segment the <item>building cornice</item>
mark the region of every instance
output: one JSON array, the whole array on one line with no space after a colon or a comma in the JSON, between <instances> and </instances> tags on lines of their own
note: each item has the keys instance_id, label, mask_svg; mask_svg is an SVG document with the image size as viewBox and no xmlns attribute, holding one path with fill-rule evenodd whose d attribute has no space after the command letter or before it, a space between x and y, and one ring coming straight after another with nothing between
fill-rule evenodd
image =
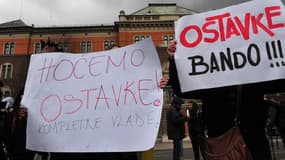
<instances>
[{"instance_id":1,"label":"building cornice","mask_svg":"<svg viewBox=\"0 0 285 160\"><path fill-rule=\"evenodd\" d=\"M125 28L130 28L147 27L174 27L174 21L140 21L142 22L135 21L137 22L133 21L121 21L119 22L115 22L116 25L120 28L124 27Z\"/></svg>"},{"instance_id":2,"label":"building cornice","mask_svg":"<svg viewBox=\"0 0 285 160\"><path fill-rule=\"evenodd\" d=\"M4 27L0 29L0 34L9 34L30 33L34 34L45 33L72 33L81 32L79 33L86 32L117 32L118 30L115 25L104 26L104 25L96 26L89 26L67 27Z\"/></svg>"}]
</instances>

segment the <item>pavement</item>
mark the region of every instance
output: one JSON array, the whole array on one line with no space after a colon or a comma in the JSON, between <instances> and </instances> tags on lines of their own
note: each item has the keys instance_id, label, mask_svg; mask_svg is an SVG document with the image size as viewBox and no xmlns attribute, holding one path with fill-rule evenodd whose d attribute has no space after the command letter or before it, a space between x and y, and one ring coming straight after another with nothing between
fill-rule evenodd
<instances>
[{"instance_id":1,"label":"pavement","mask_svg":"<svg viewBox=\"0 0 285 160\"><path fill-rule=\"evenodd\" d=\"M173 146L172 141L168 141L164 142L157 142L154 147L155 160L172 160L172 156ZM271 150L275 152L272 152L272 156L275 157L273 160L285 160L285 151L282 145L282 141L279 139L278 141L274 141L273 144L271 142ZM184 155L184 160L193 160L193 153L192 146L190 141L186 139L186 140L183 141Z\"/></svg>"},{"instance_id":2,"label":"pavement","mask_svg":"<svg viewBox=\"0 0 285 160\"><path fill-rule=\"evenodd\" d=\"M165 142L157 142L154 147L154 150L169 150L173 149L173 145L172 141L169 141ZM191 142L186 140L184 140L183 143L183 148L192 148Z\"/></svg>"},{"instance_id":3,"label":"pavement","mask_svg":"<svg viewBox=\"0 0 285 160\"><path fill-rule=\"evenodd\" d=\"M167 141L161 142L157 142L154 147L154 156L155 154L154 160L172 160L173 145L172 141L168 140ZM192 147L191 143L189 139L187 139L183 141L184 157L184 159L182 160L193 160L193 154Z\"/></svg>"}]
</instances>

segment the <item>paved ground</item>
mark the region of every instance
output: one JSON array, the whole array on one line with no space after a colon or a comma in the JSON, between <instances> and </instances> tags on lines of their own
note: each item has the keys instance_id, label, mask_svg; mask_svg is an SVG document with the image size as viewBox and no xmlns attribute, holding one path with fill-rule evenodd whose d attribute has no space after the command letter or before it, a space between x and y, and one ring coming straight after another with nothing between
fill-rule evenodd
<instances>
[{"instance_id":1,"label":"paved ground","mask_svg":"<svg viewBox=\"0 0 285 160\"><path fill-rule=\"evenodd\" d=\"M172 143L170 142L165 142L163 143L158 143L156 144L154 149L155 155L155 160L172 160ZM279 142L275 143L277 142L274 143L275 159L276 160L285 160L285 151L280 141ZM188 141L184 141L184 160L193 160L193 153L191 143Z\"/></svg>"}]
</instances>

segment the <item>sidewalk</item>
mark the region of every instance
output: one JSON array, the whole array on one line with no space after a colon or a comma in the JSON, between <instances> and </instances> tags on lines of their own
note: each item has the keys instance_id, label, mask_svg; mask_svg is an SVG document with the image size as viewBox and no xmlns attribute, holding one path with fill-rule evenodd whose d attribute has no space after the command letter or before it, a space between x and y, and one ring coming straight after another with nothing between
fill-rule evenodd
<instances>
[{"instance_id":1,"label":"sidewalk","mask_svg":"<svg viewBox=\"0 0 285 160\"><path fill-rule=\"evenodd\" d=\"M165 142L157 142L154 147L154 150L168 150L173 148L173 144L172 141L169 141ZM188 140L184 140L183 143L183 148L192 148L192 145L190 141Z\"/></svg>"},{"instance_id":2,"label":"sidewalk","mask_svg":"<svg viewBox=\"0 0 285 160\"><path fill-rule=\"evenodd\" d=\"M173 145L172 141L168 140L169 141L158 142L155 144L154 149L154 153L155 157L154 160L170 160L172 159L173 151ZM184 140L183 142L184 156L184 160L193 160L193 155L191 142L188 140Z\"/></svg>"}]
</instances>

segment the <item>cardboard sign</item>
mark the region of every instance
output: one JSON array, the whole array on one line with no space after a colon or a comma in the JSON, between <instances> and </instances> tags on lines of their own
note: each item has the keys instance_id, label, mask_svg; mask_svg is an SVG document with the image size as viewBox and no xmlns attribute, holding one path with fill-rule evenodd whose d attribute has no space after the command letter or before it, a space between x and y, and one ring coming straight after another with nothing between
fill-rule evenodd
<instances>
[{"instance_id":1,"label":"cardboard sign","mask_svg":"<svg viewBox=\"0 0 285 160\"><path fill-rule=\"evenodd\" d=\"M255 0L214 11L182 17L176 22L175 27L177 46L175 57L182 92L233 85L253 83L285 78L285 37L285 10L283 5L280 0Z\"/></svg>"},{"instance_id":2,"label":"cardboard sign","mask_svg":"<svg viewBox=\"0 0 285 160\"><path fill-rule=\"evenodd\" d=\"M102 52L85 54L55 53L37 54L32 56L30 63L22 104L28 108L27 143L27 148L31 150L50 152L111 152L134 151L141 151L149 149L154 146L158 132L161 116L163 97L163 91L159 88L159 84L162 74L160 62L158 56L151 39L147 39L138 43L121 48Z\"/></svg>"}]
</instances>

